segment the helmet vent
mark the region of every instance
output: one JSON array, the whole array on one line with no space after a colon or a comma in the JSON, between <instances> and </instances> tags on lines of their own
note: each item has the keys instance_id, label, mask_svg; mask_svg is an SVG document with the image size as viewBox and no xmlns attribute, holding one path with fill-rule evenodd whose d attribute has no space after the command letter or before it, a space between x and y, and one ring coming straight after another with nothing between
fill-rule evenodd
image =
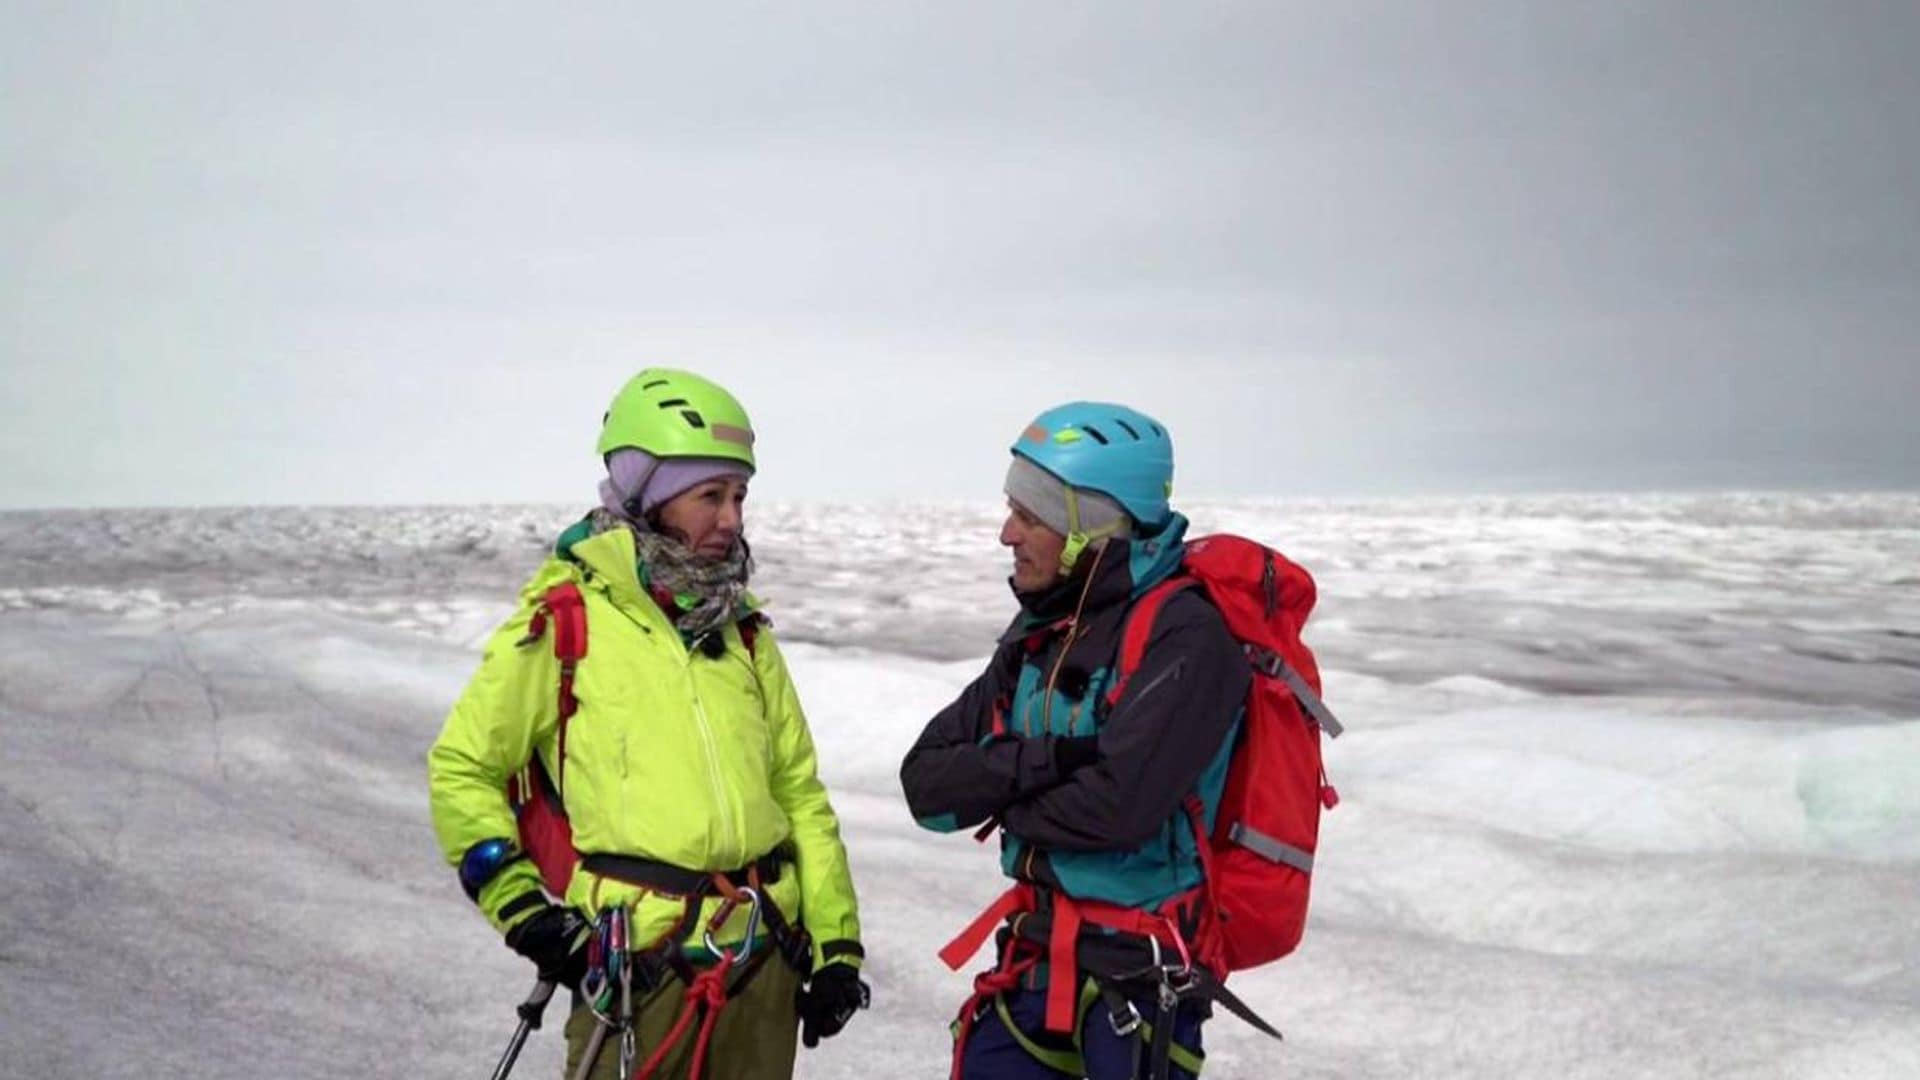
<instances>
[{"instance_id":1,"label":"helmet vent","mask_svg":"<svg viewBox=\"0 0 1920 1080\"><path fill-rule=\"evenodd\" d=\"M689 402L683 398L675 398L658 403L658 407L662 409L677 408L688 408Z\"/></svg>"},{"instance_id":2,"label":"helmet vent","mask_svg":"<svg viewBox=\"0 0 1920 1080\"><path fill-rule=\"evenodd\" d=\"M1081 429L1102 445L1109 445L1109 439L1098 430L1090 425L1081 425Z\"/></svg>"},{"instance_id":3,"label":"helmet vent","mask_svg":"<svg viewBox=\"0 0 1920 1080\"><path fill-rule=\"evenodd\" d=\"M1140 437L1138 433L1133 427L1123 420L1116 419L1115 422L1120 427L1135 441L1139 441Z\"/></svg>"},{"instance_id":4,"label":"helmet vent","mask_svg":"<svg viewBox=\"0 0 1920 1080\"><path fill-rule=\"evenodd\" d=\"M1163 430L1157 423L1149 424L1155 436L1162 437L1166 436Z\"/></svg>"},{"instance_id":5,"label":"helmet vent","mask_svg":"<svg viewBox=\"0 0 1920 1080\"><path fill-rule=\"evenodd\" d=\"M692 427L698 429L705 429L706 425L703 419L699 413L690 409L686 409L681 412L681 417Z\"/></svg>"},{"instance_id":6,"label":"helmet vent","mask_svg":"<svg viewBox=\"0 0 1920 1080\"><path fill-rule=\"evenodd\" d=\"M665 379L657 379L642 384L641 389L648 390L657 387L669 385L669 381Z\"/></svg>"}]
</instances>

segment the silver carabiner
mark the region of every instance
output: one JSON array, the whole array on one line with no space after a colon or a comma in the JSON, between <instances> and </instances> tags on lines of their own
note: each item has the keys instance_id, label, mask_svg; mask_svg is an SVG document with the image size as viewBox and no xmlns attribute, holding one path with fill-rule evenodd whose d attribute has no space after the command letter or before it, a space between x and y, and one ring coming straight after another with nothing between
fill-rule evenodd
<instances>
[{"instance_id":1,"label":"silver carabiner","mask_svg":"<svg viewBox=\"0 0 1920 1080\"><path fill-rule=\"evenodd\" d=\"M1153 958L1153 967L1157 980L1157 1003L1163 1011L1172 1010L1177 1004L1180 995L1191 990L1198 978L1183 946L1181 953L1181 965L1175 966L1164 962L1164 956L1158 938L1149 935L1147 939L1151 947Z\"/></svg>"},{"instance_id":2,"label":"silver carabiner","mask_svg":"<svg viewBox=\"0 0 1920 1080\"><path fill-rule=\"evenodd\" d=\"M637 1052L637 1038L632 991L632 977L631 956L623 956L620 972L620 989L619 1012L621 1032L620 1059L620 1076L632 1076ZM626 934L624 924L621 930L623 945Z\"/></svg>"},{"instance_id":3,"label":"silver carabiner","mask_svg":"<svg viewBox=\"0 0 1920 1080\"><path fill-rule=\"evenodd\" d=\"M737 950L730 958L733 963L743 962L749 955L760 924L762 899L757 891L751 887L740 887L738 893L747 897L749 909L746 931ZM709 927L704 933L703 943L709 952L718 959L728 957L727 951L718 946L715 940L713 927Z\"/></svg>"}]
</instances>

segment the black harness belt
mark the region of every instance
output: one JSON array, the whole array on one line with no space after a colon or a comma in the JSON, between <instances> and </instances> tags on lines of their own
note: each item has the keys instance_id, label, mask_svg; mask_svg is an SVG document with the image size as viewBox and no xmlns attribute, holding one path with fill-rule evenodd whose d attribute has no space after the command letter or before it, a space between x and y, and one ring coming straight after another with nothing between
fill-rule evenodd
<instances>
[{"instance_id":1,"label":"black harness belt","mask_svg":"<svg viewBox=\"0 0 1920 1080\"><path fill-rule=\"evenodd\" d=\"M752 874L757 871L759 885L766 885L778 880L786 855L777 849L743 867L725 872L695 870L644 857L602 853L584 854L581 859L581 868L599 876L643 887L657 892L679 896L703 895L713 890L713 878L717 873L736 887L747 887L752 884Z\"/></svg>"}]
</instances>

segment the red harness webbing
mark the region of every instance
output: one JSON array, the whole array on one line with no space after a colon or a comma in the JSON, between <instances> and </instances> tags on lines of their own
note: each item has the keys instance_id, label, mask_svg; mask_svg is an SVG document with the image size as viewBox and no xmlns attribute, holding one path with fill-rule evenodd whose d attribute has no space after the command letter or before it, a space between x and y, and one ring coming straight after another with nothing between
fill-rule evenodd
<instances>
[{"instance_id":1,"label":"red harness webbing","mask_svg":"<svg viewBox=\"0 0 1920 1080\"><path fill-rule=\"evenodd\" d=\"M1193 955L1172 916L1099 901L1077 900L1057 890L1050 890L1052 920L1046 953L1050 965L1045 1026L1050 1032L1071 1033L1075 1027L1080 980L1076 949L1080 931L1088 923L1170 945L1186 967L1191 965ZM1014 915L1039 909L1039 891L1030 883L1018 882L1004 893L939 952L940 959L952 970L959 971L1005 920ZM1178 911L1197 889L1170 899L1162 908ZM1039 957L1036 953L1019 963L1016 975L1032 967ZM996 976L995 985L1004 980L999 967L986 975ZM976 980L976 1000L982 983Z\"/></svg>"}]
</instances>

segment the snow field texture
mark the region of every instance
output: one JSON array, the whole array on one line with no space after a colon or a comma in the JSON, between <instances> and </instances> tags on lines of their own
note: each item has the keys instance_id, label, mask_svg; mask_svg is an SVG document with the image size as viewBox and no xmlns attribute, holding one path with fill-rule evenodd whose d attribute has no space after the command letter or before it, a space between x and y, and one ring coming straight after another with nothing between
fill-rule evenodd
<instances>
[{"instance_id":1,"label":"snow field texture","mask_svg":"<svg viewBox=\"0 0 1920 1080\"><path fill-rule=\"evenodd\" d=\"M1349 734L1327 751L1343 804L1325 819L1312 922L1300 953L1234 985L1289 1034L1277 1047L1226 1017L1207 1028L1209 1077L1909 1077L1920 1067L1920 497L1738 495L1194 503L1197 531L1232 530L1272 542L1317 574L1322 604L1308 631ZM468 1076L490 1070L532 976L469 908L427 827L423 752L497 622L571 507L73 512L0 515L0 958L0 1076ZM969 680L1010 612L992 505L757 506L750 517L759 577L811 719L860 886L876 1006L800 1063L802 1077L943 1076L947 1025L969 981L942 968L932 953L1002 887L990 849L913 826L895 780L899 759L927 717ZM558 1075L557 1008L515 1075Z\"/></svg>"}]
</instances>

